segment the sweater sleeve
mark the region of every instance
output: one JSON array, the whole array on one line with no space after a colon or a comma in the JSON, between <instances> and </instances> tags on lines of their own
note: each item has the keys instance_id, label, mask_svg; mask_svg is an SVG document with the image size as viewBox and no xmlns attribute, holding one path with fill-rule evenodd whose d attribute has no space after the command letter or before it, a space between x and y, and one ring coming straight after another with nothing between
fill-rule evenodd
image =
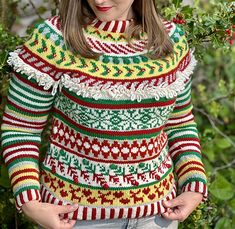
<instances>
[{"instance_id":1,"label":"sweater sleeve","mask_svg":"<svg viewBox=\"0 0 235 229\"><path fill-rule=\"evenodd\" d=\"M2 134L2 141L3 157L9 173L17 210L21 211L22 204L32 200L41 200L40 194L39 169L39 148L41 140L41 133L45 126L54 100L54 95L57 88L56 81L53 77L55 73L55 69L52 64L43 59L43 54L38 53L38 49L33 45L45 40L44 34L40 33L36 28L31 37L22 47L22 48L11 53L8 62L13 68L13 75L10 82L7 102L3 116L3 121L1 126ZM48 45L45 41L45 46ZM52 88L54 86L54 92Z\"/></svg>"},{"instance_id":2,"label":"sweater sleeve","mask_svg":"<svg viewBox=\"0 0 235 229\"><path fill-rule=\"evenodd\" d=\"M165 131L168 136L169 153L173 161L175 173L178 179L178 187L181 192L189 191L202 193L205 201L208 194L206 176L204 166L202 162L202 158L198 133L197 126L194 119L192 102L191 97L191 93L192 75L197 62L194 57L193 52L189 47L185 33L181 27L173 23L170 23L171 30L169 34L174 44L175 55L175 59L178 64L178 68L176 72L176 78L182 82L184 86L180 90L177 95L174 108L165 126Z\"/></svg>"},{"instance_id":3,"label":"sweater sleeve","mask_svg":"<svg viewBox=\"0 0 235 229\"><path fill-rule=\"evenodd\" d=\"M195 65L196 62L192 53L189 52L187 64L181 65L179 66L178 75L185 77L185 86L183 90L177 96L174 109L170 116L168 122L166 123L165 130L168 136L169 152L173 161L174 165L174 169L178 179L178 184L179 188L182 192L189 191L202 193L205 199L207 196L207 192L206 177L203 163L202 162L202 158L198 134L197 126L195 122L193 112L192 114L193 107L191 99L191 87L192 79L191 77L192 69Z\"/></svg>"}]
</instances>

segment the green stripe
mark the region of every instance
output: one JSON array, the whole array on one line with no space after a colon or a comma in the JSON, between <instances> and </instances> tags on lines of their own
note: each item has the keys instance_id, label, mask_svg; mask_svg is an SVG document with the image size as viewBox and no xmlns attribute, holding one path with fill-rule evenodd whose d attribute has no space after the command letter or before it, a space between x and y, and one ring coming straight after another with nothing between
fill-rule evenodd
<instances>
[{"instance_id":1,"label":"green stripe","mask_svg":"<svg viewBox=\"0 0 235 229\"><path fill-rule=\"evenodd\" d=\"M38 93L34 90L32 90L30 89L30 85L27 86L29 87L22 85L26 83L22 82L22 84L19 82L17 81L20 79L16 78L12 78L13 86L15 85L22 89L24 91L28 92L28 93L39 97L48 98L48 101L52 100L50 101L54 100L53 99L52 95L50 93L49 95L44 93L42 94ZM37 101L36 98L35 100ZM48 103L50 102L46 102Z\"/></svg>"},{"instance_id":2,"label":"green stripe","mask_svg":"<svg viewBox=\"0 0 235 229\"><path fill-rule=\"evenodd\" d=\"M180 127L179 129L171 131L168 135L168 138L173 138L171 137L177 133L181 133L181 132L186 130L184 129L182 129L182 131ZM187 131L191 131L195 133L196 134L198 134L198 132L196 128L194 129L190 129L188 128L192 126L193 125L188 125L186 126L187 130ZM178 136L174 137L174 139L180 138L184 138L185 137L183 136L176 137ZM196 137L192 134L186 134L188 135L185 135L186 137L191 136L192 136Z\"/></svg>"},{"instance_id":3,"label":"green stripe","mask_svg":"<svg viewBox=\"0 0 235 229\"><path fill-rule=\"evenodd\" d=\"M19 164L19 170L18 168L19 171L21 167L20 164L23 162L32 162L36 164L37 166L39 163L39 161L35 159L31 158L22 158L20 159L14 159L14 161L13 161L9 164L8 164L7 168L10 170L12 166L17 165L15 164Z\"/></svg>"},{"instance_id":4,"label":"green stripe","mask_svg":"<svg viewBox=\"0 0 235 229\"><path fill-rule=\"evenodd\" d=\"M48 111L45 111L45 112L41 114L35 113L31 114L33 113L30 113L20 110L12 105L8 104L7 105L8 109L13 111L19 114L26 115L26 116L39 117L44 117L48 115Z\"/></svg>"},{"instance_id":5,"label":"green stripe","mask_svg":"<svg viewBox=\"0 0 235 229\"><path fill-rule=\"evenodd\" d=\"M97 137L101 138L115 140L129 140L142 139L146 138L146 139L154 137L156 137L162 131L155 132L152 134L148 134L132 135L128 136L124 135L123 136L113 135L108 134L94 133L84 130L81 129L74 125L64 118L57 113L55 113L52 115L62 121L71 128L75 130L76 131L89 136L91 137L95 137L99 136Z\"/></svg>"},{"instance_id":6,"label":"green stripe","mask_svg":"<svg viewBox=\"0 0 235 229\"><path fill-rule=\"evenodd\" d=\"M18 195L24 191L35 189L33 190L39 190L40 192L40 186L28 186L26 187L20 188L20 190L15 193L14 192L14 197L18 196Z\"/></svg>"},{"instance_id":7,"label":"green stripe","mask_svg":"<svg viewBox=\"0 0 235 229\"><path fill-rule=\"evenodd\" d=\"M126 187L114 188L110 187L108 190L114 190L112 191L119 190L129 190L138 189L151 186L152 185L158 184L160 182L164 179L173 171L173 167L171 167L161 178L161 179L155 182L152 182L147 184L136 186L130 187ZM76 186L80 187L87 188L95 190L107 190L101 187L94 187L89 185L81 184L80 183ZM55 176L60 179L65 181L71 184L75 184L71 182L71 180L57 174L52 174ZM52 172L50 170L43 165L42 164L43 169L48 172Z\"/></svg>"},{"instance_id":8,"label":"green stripe","mask_svg":"<svg viewBox=\"0 0 235 229\"><path fill-rule=\"evenodd\" d=\"M81 96L79 96L75 93L66 88L65 87L66 93L67 93L74 97L80 99L78 100L84 101L88 103L102 105L117 105L136 104L136 101L126 100L117 100L101 99L97 100L90 98L85 98ZM169 102L170 100L165 98L161 98L156 102L156 100L155 98L152 98L148 99L142 99L140 104L144 104L142 105L154 103L161 102Z\"/></svg>"},{"instance_id":9,"label":"green stripe","mask_svg":"<svg viewBox=\"0 0 235 229\"><path fill-rule=\"evenodd\" d=\"M187 156L192 156L192 155L197 157L201 160L202 159L202 155L200 153L191 151L187 151L187 152L182 153L174 160L174 164L176 165L182 157Z\"/></svg>"},{"instance_id":10,"label":"green stripe","mask_svg":"<svg viewBox=\"0 0 235 229\"><path fill-rule=\"evenodd\" d=\"M174 114L176 114L183 111L190 109L191 111L193 108L193 107L192 103L189 103L189 105L183 108L177 108L177 107L176 105L173 111Z\"/></svg>"},{"instance_id":11,"label":"green stripe","mask_svg":"<svg viewBox=\"0 0 235 229\"><path fill-rule=\"evenodd\" d=\"M29 145L29 140L34 143L40 144L41 140L42 139L39 137L37 138L40 138L37 142L37 140L31 140L33 139L25 140L27 139L23 140L20 140L20 137L19 140L9 141L6 143L2 143L2 146L5 147L11 146L11 145L19 143L27 143L24 145ZM5 137L1 139L4 141L4 139L10 139L9 135L8 137Z\"/></svg>"},{"instance_id":12,"label":"green stripe","mask_svg":"<svg viewBox=\"0 0 235 229\"><path fill-rule=\"evenodd\" d=\"M190 95L184 99L178 100L178 97L176 101L176 108L177 106L177 105L181 104L179 105L182 106L185 104L189 103L191 98L191 95Z\"/></svg>"},{"instance_id":13,"label":"green stripe","mask_svg":"<svg viewBox=\"0 0 235 229\"><path fill-rule=\"evenodd\" d=\"M48 109L51 107L51 103L50 105L46 105L38 102L40 101L36 100L36 103L37 101L39 105L34 105L24 102L23 99L26 98L27 100L26 96L13 88L13 85L10 85L9 90L10 88L9 93L9 97L12 98L13 101L17 101L18 103L23 105L24 107L28 108L41 109L45 110L45 108ZM10 92L13 91L17 94L18 97L16 97ZM32 100L33 101L34 99L28 97L28 100ZM31 112L35 112L37 111L33 111Z\"/></svg>"},{"instance_id":14,"label":"green stripe","mask_svg":"<svg viewBox=\"0 0 235 229\"><path fill-rule=\"evenodd\" d=\"M191 137L192 138L197 138L197 135L184 135L182 136L176 137L172 139L169 139L168 143L169 142L170 143L178 139L186 140L185 139L187 140L187 139Z\"/></svg>"},{"instance_id":15,"label":"green stripe","mask_svg":"<svg viewBox=\"0 0 235 229\"><path fill-rule=\"evenodd\" d=\"M190 183L194 182L195 181L199 181L203 183L203 184L207 184L206 180L202 178L196 177L198 178L188 178L187 181L185 181L181 187L183 187Z\"/></svg>"}]
</instances>

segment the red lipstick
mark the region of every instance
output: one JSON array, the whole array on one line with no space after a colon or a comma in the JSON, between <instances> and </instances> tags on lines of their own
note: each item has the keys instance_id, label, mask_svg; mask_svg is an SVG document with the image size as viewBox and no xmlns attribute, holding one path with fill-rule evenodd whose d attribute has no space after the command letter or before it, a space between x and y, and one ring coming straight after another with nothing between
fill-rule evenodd
<instances>
[{"instance_id":1,"label":"red lipstick","mask_svg":"<svg viewBox=\"0 0 235 229\"><path fill-rule=\"evenodd\" d=\"M111 9L113 7L104 7L96 6L96 8L100 11L105 12Z\"/></svg>"}]
</instances>

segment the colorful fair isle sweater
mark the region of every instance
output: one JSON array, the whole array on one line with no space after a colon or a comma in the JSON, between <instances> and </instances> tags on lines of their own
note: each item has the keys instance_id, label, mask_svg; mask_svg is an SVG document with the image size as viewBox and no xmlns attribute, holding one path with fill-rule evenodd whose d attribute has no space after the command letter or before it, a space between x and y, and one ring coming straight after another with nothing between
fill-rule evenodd
<instances>
[{"instance_id":1,"label":"colorful fair isle sweater","mask_svg":"<svg viewBox=\"0 0 235 229\"><path fill-rule=\"evenodd\" d=\"M181 28L170 22L164 22L166 29L174 44L174 53L164 58L152 59L146 57L145 40L134 40L132 46L128 44L125 32L131 21L119 21L103 22L96 20L84 29L84 34L92 50L102 54L97 60L82 57L74 54L66 48L63 38L58 17L54 17L38 25L31 37L22 48L11 53L8 62L14 69L14 75L10 83L8 100L2 124L2 142L4 159L9 172L17 207L20 211L22 204L31 200L35 200L62 205L78 203L80 207L75 212L64 216L75 219L86 220L124 218L136 218L166 212L161 201L176 197L177 189L181 192L189 191L202 193L206 198L207 190L205 172L202 163L197 129L192 112L191 93L191 75L196 64L195 58L189 48L184 33ZM39 147L41 139L41 133L46 124L49 112L53 119L48 149L43 162L39 164Z\"/></svg>"}]
</instances>

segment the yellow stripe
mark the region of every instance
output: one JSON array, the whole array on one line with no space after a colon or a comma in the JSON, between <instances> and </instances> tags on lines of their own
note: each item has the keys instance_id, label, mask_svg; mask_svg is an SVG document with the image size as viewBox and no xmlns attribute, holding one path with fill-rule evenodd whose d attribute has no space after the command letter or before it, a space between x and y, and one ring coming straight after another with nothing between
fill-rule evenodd
<instances>
[{"instance_id":1,"label":"yellow stripe","mask_svg":"<svg viewBox=\"0 0 235 229\"><path fill-rule=\"evenodd\" d=\"M86 74L88 74L101 79L107 79L107 75L104 76L100 74L105 71L103 62L92 60L94 59L83 58L87 65L88 66L84 68L80 68L79 65L82 65L81 58L75 57L76 63L69 66L65 66L65 64L70 62L69 55L75 56L69 50L64 53L67 61L63 62L57 67L65 70L78 70ZM61 47L55 47L56 51L56 57L50 60L46 56L51 54L50 46L55 46L53 42L47 39L41 34L39 34L39 43L33 47L28 46L34 39L34 37L25 44L26 47L39 56L47 62L55 66L56 61L60 60L61 56L60 55L60 51L62 51ZM187 55L188 51L186 46L184 42L182 42L186 40L185 36L181 36L179 42L175 45L174 50L178 53L179 51L176 46L181 46L183 49L183 54L181 58L178 62L175 60L175 64L167 68L165 62L161 60L156 61L163 66L163 70L160 72L158 72L158 66L153 63L157 60L149 60L148 63L151 66L155 66L155 70L154 70L153 74L149 75L149 73L141 76L145 78L150 78L160 76L169 72L177 67L179 62ZM129 68L134 71L131 76L127 79L136 79L139 72L140 71L133 67L137 64L132 64L128 65L118 65L118 67L124 73L120 75L119 74L118 79L126 79L125 74L129 73L123 66L131 67ZM108 79L116 79L114 75L117 71L113 68L117 65L110 63L104 65L109 68L110 72L108 75ZM48 50L38 54L37 49L41 47L41 39L45 39ZM92 63L96 64L99 70L91 73L90 70L93 69ZM165 58L170 64L173 58L169 56ZM140 67L146 68L145 63L142 63L137 65ZM147 68L147 73L151 70ZM175 58L175 54L174 57Z\"/></svg>"},{"instance_id":2,"label":"yellow stripe","mask_svg":"<svg viewBox=\"0 0 235 229\"><path fill-rule=\"evenodd\" d=\"M116 191L112 190L97 190L80 187L61 180L52 174L48 173L42 176L42 180L45 186L49 189L54 192L54 194L58 199L62 198L65 200L75 202L81 205L90 206L126 206L132 206L138 204L149 203L153 203L160 200L168 194L172 189L175 182L173 177L173 173L170 173L167 177L157 184L148 187L130 190L120 190ZM51 186L54 188L51 190ZM58 183L60 180L60 184Z\"/></svg>"}]
</instances>

